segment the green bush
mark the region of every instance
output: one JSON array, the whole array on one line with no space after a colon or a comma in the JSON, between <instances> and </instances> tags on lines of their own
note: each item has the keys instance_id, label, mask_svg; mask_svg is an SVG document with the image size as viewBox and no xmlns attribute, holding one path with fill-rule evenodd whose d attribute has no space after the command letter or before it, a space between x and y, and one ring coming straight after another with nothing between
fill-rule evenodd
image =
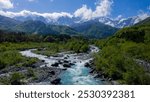
<instances>
[{"instance_id":1,"label":"green bush","mask_svg":"<svg viewBox=\"0 0 150 102\"><path fill-rule=\"evenodd\" d=\"M27 76L30 77L35 77L35 74L33 69L31 68L30 67L27 71Z\"/></svg>"},{"instance_id":2,"label":"green bush","mask_svg":"<svg viewBox=\"0 0 150 102\"><path fill-rule=\"evenodd\" d=\"M17 73L14 73L11 75L10 82L12 85L21 85L22 84L21 80L24 78L23 74L19 73L15 72Z\"/></svg>"},{"instance_id":3,"label":"green bush","mask_svg":"<svg viewBox=\"0 0 150 102\"><path fill-rule=\"evenodd\" d=\"M4 51L6 52L1 52L0 55L0 60L1 66L0 64L0 69L5 68L7 66L11 66L16 64L24 60L24 58L20 55L22 54L20 54L16 51Z\"/></svg>"},{"instance_id":4,"label":"green bush","mask_svg":"<svg viewBox=\"0 0 150 102\"><path fill-rule=\"evenodd\" d=\"M96 69L103 72L114 80L118 80L119 81L123 84L144 84L150 84L150 76L146 74L143 67L139 66L135 61L134 59L140 59L148 61L150 61L149 57L150 55L150 46L146 44L142 43L137 43L129 41L124 41L121 39L117 40L119 39L114 37L110 39L108 40L110 41L105 41L105 46L103 46L102 50L97 54L95 54L94 63L96 67Z\"/></svg>"}]
</instances>

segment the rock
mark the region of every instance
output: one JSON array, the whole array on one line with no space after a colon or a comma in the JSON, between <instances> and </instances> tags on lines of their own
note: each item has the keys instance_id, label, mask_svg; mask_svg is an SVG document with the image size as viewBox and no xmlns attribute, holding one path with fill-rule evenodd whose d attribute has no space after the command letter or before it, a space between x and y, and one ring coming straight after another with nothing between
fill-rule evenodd
<instances>
[{"instance_id":1,"label":"rock","mask_svg":"<svg viewBox=\"0 0 150 102\"><path fill-rule=\"evenodd\" d=\"M59 55L53 55L53 57L59 57Z\"/></svg>"},{"instance_id":2,"label":"rock","mask_svg":"<svg viewBox=\"0 0 150 102\"><path fill-rule=\"evenodd\" d=\"M63 68L64 67L70 68L72 66L69 64L63 64Z\"/></svg>"},{"instance_id":3,"label":"rock","mask_svg":"<svg viewBox=\"0 0 150 102\"><path fill-rule=\"evenodd\" d=\"M112 81L112 78L108 78L108 81Z\"/></svg>"},{"instance_id":4,"label":"rock","mask_svg":"<svg viewBox=\"0 0 150 102\"><path fill-rule=\"evenodd\" d=\"M58 63L61 64L62 64L61 60L59 60Z\"/></svg>"},{"instance_id":5,"label":"rock","mask_svg":"<svg viewBox=\"0 0 150 102\"><path fill-rule=\"evenodd\" d=\"M76 62L77 61L72 62L75 64Z\"/></svg>"},{"instance_id":6,"label":"rock","mask_svg":"<svg viewBox=\"0 0 150 102\"><path fill-rule=\"evenodd\" d=\"M42 60L42 62L45 62L45 60Z\"/></svg>"},{"instance_id":7,"label":"rock","mask_svg":"<svg viewBox=\"0 0 150 102\"><path fill-rule=\"evenodd\" d=\"M55 63L50 66L57 67L58 67L59 63Z\"/></svg>"},{"instance_id":8,"label":"rock","mask_svg":"<svg viewBox=\"0 0 150 102\"><path fill-rule=\"evenodd\" d=\"M86 64L83 66L87 67L91 67L92 66L88 63L84 63Z\"/></svg>"},{"instance_id":9,"label":"rock","mask_svg":"<svg viewBox=\"0 0 150 102\"><path fill-rule=\"evenodd\" d=\"M69 59L66 57L64 57L64 59Z\"/></svg>"},{"instance_id":10,"label":"rock","mask_svg":"<svg viewBox=\"0 0 150 102\"><path fill-rule=\"evenodd\" d=\"M91 59L89 63L91 64L94 64L94 61L92 60Z\"/></svg>"},{"instance_id":11,"label":"rock","mask_svg":"<svg viewBox=\"0 0 150 102\"><path fill-rule=\"evenodd\" d=\"M69 61L65 60L64 59L64 63L69 63Z\"/></svg>"},{"instance_id":12,"label":"rock","mask_svg":"<svg viewBox=\"0 0 150 102\"><path fill-rule=\"evenodd\" d=\"M105 79L101 79L101 81L105 81Z\"/></svg>"},{"instance_id":13,"label":"rock","mask_svg":"<svg viewBox=\"0 0 150 102\"><path fill-rule=\"evenodd\" d=\"M39 61L31 65L32 68L37 68L45 63L41 61Z\"/></svg>"},{"instance_id":14,"label":"rock","mask_svg":"<svg viewBox=\"0 0 150 102\"><path fill-rule=\"evenodd\" d=\"M90 73L94 73L95 70L94 69L89 72Z\"/></svg>"},{"instance_id":15,"label":"rock","mask_svg":"<svg viewBox=\"0 0 150 102\"><path fill-rule=\"evenodd\" d=\"M150 63L144 60L135 59L137 60L134 61L137 61L135 62L141 66L143 66L144 70L148 72L150 72Z\"/></svg>"},{"instance_id":16,"label":"rock","mask_svg":"<svg viewBox=\"0 0 150 102\"><path fill-rule=\"evenodd\" d=\"M76 64L73 63L68 63L72 66Z\"/></svg>"},{"instance_id":17,"label":"rock","mask_svg":"<svg viewBox=\"0 0 150 102\"><path fill-rule=\"evenodd\" d=\"M99 74L98 74L93 78L101 78L103 76Z\"/></svg>"},{"instance_id":18,"label":"rock","mask_svg":"<svg viewBox=\"0 0 150 102\"><path fill-rule=\"evenodd\" d=\"M52 79L51 84L55 85L59 85L61 83L61 79L59 78L57 78L53 80Z\"/></svg>"},{"instance_id":19,"label":"rock","mask_svg":"<svg viewBox=\"0 0 150 102\"><path fill-rule=\"evenodd\" d=\"M66 68L61 69L64 70L64 71L68 69Z\"/></svg>"},{"instance_id":20,"label":"rock","mask_svg":"<svg viewBox=\"0 0 150 102\"><path fill-rule=\"evenodd\" d=\"M52 74L50 75L55 75L55 71L52 71L48 73Z\"/></svg>"}]
</instances>

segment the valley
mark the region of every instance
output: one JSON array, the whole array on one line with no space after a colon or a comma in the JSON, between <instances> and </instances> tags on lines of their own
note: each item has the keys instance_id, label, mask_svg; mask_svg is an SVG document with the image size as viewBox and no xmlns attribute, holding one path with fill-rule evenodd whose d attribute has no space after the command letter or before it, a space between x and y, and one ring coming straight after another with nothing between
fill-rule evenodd
<instances>
[{"instance_id":1,"label":"valley","mask_svg":"<svg viewBox=\"0 0 150 102\"><path fill-rule=\"evenodd\" d=\"M61 52L57 53L57 52L54 53L50 56L38 54L36 54L36 51L40 49L41 50L37 53L41 52L46 49L46 47L42 47L37 49L29 49L22 51L16 52L20 55L21 54L23 59L24 57L26 62L26 64L23 63L25 62L16 62L15 61L16 65L10 66L6 66L6 68L1 70L0 73L0 83L3 84L16 84L35 85L52 85L50 84L59 85L98 85L111 84L110 80L104 78L99 76L99 73L92 68L93 58L93 54L99 52L99 48L96 47L92 45L90 45L88 50L85 52L80 53L76 53L73 51L69 51ZM14 56L16 57L14 60L18 57Z\"/></svg>"},{"instance_id":2,"label":"valley","mask_svg":"<svg viewBox=\"0 0 150 102\"><path fill-rule=\"evenodd\" d=\"M150 28L149 17L143 21L139 22L132 26L123 28L122 29L113 27L96 21L96 20L84 22L82 24L78 24L71 27L62 25L52 25L46 24L41 21L34 21L30 20L23 22L19 22L11 18L3 17L3 15L0 19L1 26L0 24L0 84L5 85L108 85L112 84L131 85L150 85ZM9 22L10 25L6 24Z\"/></svg>"}]
</instances>

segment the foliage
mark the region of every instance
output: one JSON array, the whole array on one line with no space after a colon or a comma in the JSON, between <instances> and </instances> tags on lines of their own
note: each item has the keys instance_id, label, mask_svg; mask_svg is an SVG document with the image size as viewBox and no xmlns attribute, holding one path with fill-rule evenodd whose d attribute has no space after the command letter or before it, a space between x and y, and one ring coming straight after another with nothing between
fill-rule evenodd
<instances>
[{"instance_id":1,"label":"foliage","mask_svg":"<svg viewBox=\"0 0 150 102\"><path fill-rule=\"evenodd\" d=\"M30 67L27 71L27 76L30 77L35 77L35 74L33 69L31 68Z\"/></svg>"},{"instance_id":2,"label":"foliage","mask_svg":"<svg viewBox=\"0 0 150 102\"><path fill-rule=\"evenodd\" d=\"M143 66L139 65L135 60L135 59L139 59L143 60L147 62L150 62L150 28L149 26L141 25L143 26L137 26L126 28L124 28L116 33L115 35L109 38L102 40L98 40L94 43L103 49L99 52L99 53L95 55L94 63L96 66L97 70L102 71L107 75L113 79L114 80L118 80L120 83L125 84L146 84L150 84L150 75L144 70Z\"/></svg>"},{"instance_id":3,"label":"foliage","mask_svg":"<svg viewBox=\"0 0 150 102\"><path fill-rule=\"evenodd\" d=\"M3 52L0 52L0 61L1 65L0 63L0 69L5 68L5 67L14 65L19 62L21 62L25 59L20 55L22 54L20 54L16 51L7 51Z\"/></svg>"},{"instance_id":4,"label":"foliage","mask_svg":"<svg viewBox=\"0 0 150 102\"><path fill-rule=\"evenodd\" d=\"M105 38L114 34L118 29L110 26L108 25L106 25L97 21L91 20L93 21L89 21L87 22L74 25L72 27L83 35L89 38Z\"/></svg>"},{"instance_id":5,"label":"foliage","mask_svg":"<svg viewBox=\"0 0 150 102\"><path fill-rule=\"evenodd\" d=\"M23 74L16 72L17 73L13 73L11 76L10 81L12 85L21 85L22 84L21 79L25 78L24 77Z\"/></svg>"}]
</instances>

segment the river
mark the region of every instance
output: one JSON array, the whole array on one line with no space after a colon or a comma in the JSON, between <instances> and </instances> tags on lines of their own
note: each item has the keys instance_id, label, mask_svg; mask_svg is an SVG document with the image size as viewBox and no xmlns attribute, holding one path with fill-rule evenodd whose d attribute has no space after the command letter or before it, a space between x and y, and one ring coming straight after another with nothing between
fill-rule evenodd
<instances>
[{"instance_id":1,"label":"river","mask_svg":"<svg viewBox=\"0 0 150 102\"><path fill-rule=\"evenodd\" d=\"M103 85L106 83L99 78L93 78L96 76L92 74L90 74L91 68L85 67L85 64L90 62L90 61L94 59L90 56L94 53L100 52L98 51L100 50L96 47L92 45L90 45L90 50L88 53L84 53L76 54L78 53L62 52L57 54L59 55L54 57L52 56L48 57L44 55L36 54L31 51L35 50L37 49L32 49L19 52L24 56L29 57L34 57L45 62L45 64L40 66L41 68L45 66L50 67L52 67L52 64L54 64L60 61L64 60L70 63L74 63L73 64L70 68L68 68L59 75L59 78L61 78L61 84L64 85ZM60 64L55 68L65 69L65 67L61 64ZM44 81L43 83L45 83Z\"/></svg>"}]
</instances>

